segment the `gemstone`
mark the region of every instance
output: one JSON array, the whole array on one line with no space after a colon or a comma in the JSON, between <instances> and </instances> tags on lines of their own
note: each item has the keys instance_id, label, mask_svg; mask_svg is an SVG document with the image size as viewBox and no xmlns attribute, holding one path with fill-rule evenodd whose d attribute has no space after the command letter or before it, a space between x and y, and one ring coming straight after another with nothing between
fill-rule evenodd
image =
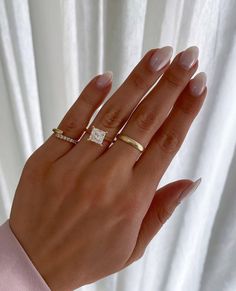
<instances>
[{"instance_id":1,"label":"gemstone","mask_svg":"<svg viewBox=\"0 0 236 291\"><path fill-rule=\"evenodd\" d=\"M101 145L102 145L104 138L107 132L104 131L94 127L93 125L93 128L88 139L89 140L90 140Z\"/></svg>"}]
</instances>

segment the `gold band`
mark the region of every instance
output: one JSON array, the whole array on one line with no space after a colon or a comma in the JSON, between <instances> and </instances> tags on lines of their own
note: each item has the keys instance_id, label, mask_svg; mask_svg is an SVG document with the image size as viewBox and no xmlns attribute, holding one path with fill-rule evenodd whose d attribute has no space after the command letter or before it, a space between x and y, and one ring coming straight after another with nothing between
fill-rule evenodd
<instances>
[{"instance_id":1,"label":"gold band","mask_svg":"<svg viewBox=\"0 0 236 291\"><path fill-rule=\"evenodd\" d=\"M67 136L66 136L63 134L64 132L58 128L53 128L52 130L57 138L67 141L71 143L76 144L78 143L78 141Z\"/></svg>"},{"instance_id":2,"label":"gold band","mask_svg":"<svg viewBox=\"0 0 236 291\"><path fill-rule=\"evenodd\" d=\"M121 134L119 134L118 133L117 138L129 144L134 147L141 152L143 152L145 148L139 143L133 139L127 136L128 135Z\"/></svg>"}]
</instances>

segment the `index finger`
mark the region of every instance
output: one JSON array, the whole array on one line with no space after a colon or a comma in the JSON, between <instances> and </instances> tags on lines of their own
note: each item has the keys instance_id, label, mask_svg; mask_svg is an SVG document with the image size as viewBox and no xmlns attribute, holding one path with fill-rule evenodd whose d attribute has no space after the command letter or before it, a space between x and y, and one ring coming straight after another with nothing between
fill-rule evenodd
<instances>
[{"instance_id":1,"label":"index finger","mask_svg":"<svg viewBox=\"0 0 236 291\"><path fill-rule=\"evenodd\" d=\"M106 103L102 107L94 119L90 128L94 127L108 133L106 135L106 139L113 140L128 118L136 106L142 98L155 83L158 79L165 71L169 67L170 61L173 51L172 47L167 46L160 49L153 49L147 52L141 60L135 67L127 78ZM85 133L77 144L67 155L67 159L74 161L75 157L79 158L83 154L83 161L89 162L94 160L100 156L110 144L103 142L102 146L99 146L93 142L87 142L88 134L86 131Z\"/></svg>"}]
</instances>

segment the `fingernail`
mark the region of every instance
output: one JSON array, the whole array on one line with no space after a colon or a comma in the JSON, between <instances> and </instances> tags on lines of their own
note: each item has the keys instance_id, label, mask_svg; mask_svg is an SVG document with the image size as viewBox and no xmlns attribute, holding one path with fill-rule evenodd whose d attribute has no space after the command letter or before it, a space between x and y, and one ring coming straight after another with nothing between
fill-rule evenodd
<instances>
[{"instance_id":1,"label":"fingernail","mask_svg":"<svg viewBox=\"0 0 236 291\"><path fill-rule=\"evenodd\" d=\"M106 72L98 77L96 81L96 85L100 88L103 88L107 86L112 80L113 76L113 72L111 71L106 71Z\"/></svg>"},{"instance_id":2,"label":"fingernail","mask_svg":"<svg viewBox=\"0 0 236 291\"><path fill-rule=\"evenodd\" d=\"M169 61L173 53L173 49L171 46L167 46L160 49L157 49L155 53L154 53L150 59L150 66L153 71L157 71L163 68Z\"/></svg>"},{"instance_id":3,"label":"fingernail","mask_svg":"<svg viewBox=\"0 0 236 291\"><path fill-rule=\"evenodd\" d=\"M203 178L200 178L194 182L181 193L179 197L179 201L181 202L184 198L188 197L193 193L194 193L200 184L202 179Z\"/></svg>"},{"instance_id":4,"label":"fingernail","mask_svg":"<svg viewBox=\"0 0 236 291\"><path fill-rule=\"evenodd\" d=\"M179 59L179 62L180 66L186 70L189 70L197 61L199 54L199 50L197 46L193 46L191 47L190 47L184 51L182 53Z\"/></svg>"},{"instance_id":5,"label":"fingernail","mask_svg":"<svg viewBox=\"0 0 236 291\"><path fill-rule=\"evenodd\" d=\"M191 95L196 96L200 96L203 92L206 86L207 78L206 74L203 72L202 72L198 74L191 80L190 79L189 86Z\"/></svg>"}]
</instances>

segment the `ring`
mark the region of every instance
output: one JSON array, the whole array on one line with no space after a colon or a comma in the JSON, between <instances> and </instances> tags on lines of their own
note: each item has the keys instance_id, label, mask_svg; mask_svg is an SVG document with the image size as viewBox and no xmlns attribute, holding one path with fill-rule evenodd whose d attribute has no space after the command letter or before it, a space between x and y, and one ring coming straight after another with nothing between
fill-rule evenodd
<instances>
[{"instance_id":1,"label":"ring","mask_svg":"<svg viewBox=\"0 0 236 291\"><path fill-rule=\"evenodd\" d=\"M110 139L105 137L105 135L109 132L105 131L104 131L100 129L96 128L92 125L92 130L88 128L87 127L85 131L90 134L88 139L86 140L94 142L98 144L100 144L101 147L103 144L103 140L105 140L110 142L114 141Z\"/></svg>"},{"instance_id":2,"label":"ring","mask_svg":"<svg viewBox=\"0 0 236 291\"><path fill-rule=\"evenodd\" d=\"M145 148L145 147L133 139L126 135L122 134L118 134L117 137L117 139L119 139L129 144L141 152L143 152Z\"/></svg>"},{"instance_id":3,"label":"ring","mask_svg":"<svg viewBox=\"0 0 236 291\"><path fill-rule=\"evenodd\" d=\"M76 144L78 143L78 140L73 139L64 135L63 136L63 131L57 128L53 128L52 130L55 134L56 137L63 140Z\"/></svg>"}]
</instances>

